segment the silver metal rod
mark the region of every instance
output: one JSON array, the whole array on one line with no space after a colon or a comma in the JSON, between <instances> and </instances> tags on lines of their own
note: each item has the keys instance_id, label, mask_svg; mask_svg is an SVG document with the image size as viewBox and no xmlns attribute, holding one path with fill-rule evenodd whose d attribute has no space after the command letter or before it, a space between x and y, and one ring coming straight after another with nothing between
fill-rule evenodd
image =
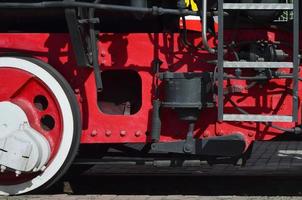
<instances>
[{"instance_id":1,"label":"silver metal rod","mask_svg":"<svg viewBox=\"0 0 302 200\"><path fill-rule=\"evenodd\" d=\"M207 36L207 0L203 0L203 10L201 14L202 16L202 39L204 48L210 53L213 54L217 53L216 52L216 50L210 47L208 43Z\"/></svg>"}]
</instances>

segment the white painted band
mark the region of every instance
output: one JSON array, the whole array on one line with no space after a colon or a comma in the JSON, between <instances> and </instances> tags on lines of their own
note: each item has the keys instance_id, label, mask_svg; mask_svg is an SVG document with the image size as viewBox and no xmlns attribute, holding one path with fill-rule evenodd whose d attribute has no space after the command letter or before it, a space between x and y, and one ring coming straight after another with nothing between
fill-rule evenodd
<instances>
[{"instance_id":1,"label":"white painted band","mask_svg":"<svg viewBox=\"0 0 302 200\"><path fill-rule=\"evenodd\" d=\"M43 185L51 179L59 171L61 167L64 163L67 157L71 147L72 143L74 128L74 121L70 103L63 89L56 79L45 70L36 64L21 58L5 57L0 57L0 68L6 67L18 69L23 70L30 73L34 75L47 85L50 90L52 91L58 102L62 113L63 130L61 143L57 153L52 161L42 174L38 176L31 180L21 184L15 185L0 185L0 195L7 195L20 194L31 191Z\"/></svg>"}]
</instances>

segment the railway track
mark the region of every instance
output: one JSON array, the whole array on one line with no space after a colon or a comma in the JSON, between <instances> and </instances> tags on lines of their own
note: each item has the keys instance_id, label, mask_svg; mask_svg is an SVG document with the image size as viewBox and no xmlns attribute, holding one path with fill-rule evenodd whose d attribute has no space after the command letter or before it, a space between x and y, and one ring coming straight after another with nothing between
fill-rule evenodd
<instances>
[{"instance_id":1,"label":"railway track","mask_svg":"<svg viewBox=\"0 0 302 200\"><path fill-rule=\"evenodd\" d=\"M301 186L302 180L302 152L299 151L301 143L287 145L281 142L269 143L269 146L259 143L255 144L254 151L251 158L247 162L245 167L223 164L211 166L204 162L192 161L182 166L165 167L162 162L159 166L157 161L152 162L149 160L143 163L139 160L132 162L121 162L117 165L114 165L108 161L102 162L81 174L70 171L60 182L49 189L46 193L28 196L16 197L10 197L11 200L28 199L46 200L51 199L81 199L122 200L130 200L134 199L145 200L173 200L180 199L185 200L210 199L271 199L298 199L302 198L302 190ZM91 160L85 164L97 164L97 160ZM77 160L77 164L84 164L84 160Z\"/></svg>"},{"instance_id":2,"label":"railway track","mask_svg":"<svg viewBox=\"0 0 302 200\"><path fill-rule=\"evenodd\" d=\"M20 200L34 199L37 200L51 200L56 199L61 200L75 200L85 199L94 200L94 199L107 200L190 200L233 199L301 199L302 191L300 186L302 181L302 176L224 176L146 176L148 175L134 176L100 175L94 174L94 176L88 175L75 176L71 178L63 180L48 190L47 193L27 196L5 198L3 199Z\"/></svg>"}]
</instances>

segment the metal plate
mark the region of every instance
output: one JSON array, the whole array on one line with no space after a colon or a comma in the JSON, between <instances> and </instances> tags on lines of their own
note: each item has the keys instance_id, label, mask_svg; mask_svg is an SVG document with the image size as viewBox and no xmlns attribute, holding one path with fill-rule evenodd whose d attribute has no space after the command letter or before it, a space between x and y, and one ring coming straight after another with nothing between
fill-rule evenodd
<instances>
[{"instance_id":1,"label":"metal plate","mask_svg":"<svg viewBox=\"0 0 302 200\"><path fill-rule=\"evenodd\" d=\"M224 114L223 116L223 120L226 121L245 121L262 122L291 122L293 121L293 117L292 116L278 115L261 115L247 114L249 115L241 114Z\"/></svg>"},{"instance_id":2,"label":"metal plate","mask_svg":"<svg viewBox=\"0 0 302 200\"><path fill-rule=\"evenodd\" d=\"M283 3L224 3L223 5L223 9L241 10L292 10L293 8L293 4Z\"/></svg>"}]
</instances>

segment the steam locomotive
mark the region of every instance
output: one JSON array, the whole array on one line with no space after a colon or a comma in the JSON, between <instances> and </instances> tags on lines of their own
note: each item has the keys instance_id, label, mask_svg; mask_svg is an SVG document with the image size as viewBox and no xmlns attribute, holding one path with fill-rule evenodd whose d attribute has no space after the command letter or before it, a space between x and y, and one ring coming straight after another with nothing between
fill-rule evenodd
<instances>
[{"instance_id":1,"label":"steam locomotive","mask_svg":"<svg viewBox=\"0 0 302 200\"><path fill-rule=\"evenodd\" d=\"M102 160L105 156L116 160L152 159L181 160L204 160L212 164L222 163L243 164L252 152L253 144L257 140L270 141L285 135L299 140L301 133L301 101L302 91L299 87L301 79L300 64L300 15L301 7L298 0L212 0L52 0L0 0L0 181L0 195L17 195L44 189L55 183L71 166L75 158L85 160Z\"/></svg>"}]
</instances>

